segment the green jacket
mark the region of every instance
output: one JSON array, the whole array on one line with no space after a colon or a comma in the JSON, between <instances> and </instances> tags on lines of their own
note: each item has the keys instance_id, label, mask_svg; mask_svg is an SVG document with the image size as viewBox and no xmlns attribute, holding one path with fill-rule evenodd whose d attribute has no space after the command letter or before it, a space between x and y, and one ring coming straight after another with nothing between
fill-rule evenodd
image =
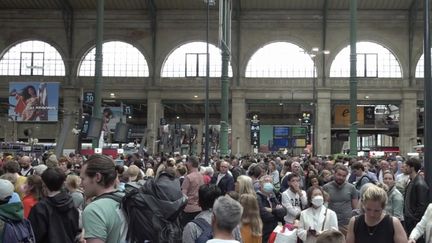
<instances>
[{"instance_id":1,"label":"green jacket","mask_svg":"<svg viewBox=\"0 0 432 243\"><path fill-rule=\"evenodd\" d=\"M21 221L23 218L23 206L21 202L15 202L13 203L9 203L0 205L0 243L3 243L3 232L4 224L5 224L4 220L8 219L14 221Z\"/></svg>"}]
</instances>

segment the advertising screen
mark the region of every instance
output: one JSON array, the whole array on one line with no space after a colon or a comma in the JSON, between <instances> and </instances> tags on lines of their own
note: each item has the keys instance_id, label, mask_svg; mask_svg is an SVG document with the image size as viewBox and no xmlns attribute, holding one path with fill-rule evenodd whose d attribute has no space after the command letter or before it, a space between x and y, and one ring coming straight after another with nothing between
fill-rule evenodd
<instances>
[{"instance_id":1,"label":"advertising screen","mask_svg":"<svg viewBox=\"0 0 432 243\"><path fill-rule=\"evenodd\" d=\"M58 121L59 91L59 83L31 82L9 82L9 109L8 114L10 118L20 122L20 121L33 122L54 122Z\"/></svg>"}]
</instances>

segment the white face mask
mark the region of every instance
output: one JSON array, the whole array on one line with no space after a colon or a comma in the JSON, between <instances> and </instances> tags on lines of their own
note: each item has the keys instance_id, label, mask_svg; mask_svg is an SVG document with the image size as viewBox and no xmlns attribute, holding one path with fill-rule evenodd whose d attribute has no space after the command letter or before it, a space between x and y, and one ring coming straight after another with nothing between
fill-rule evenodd
<instances>
[{"instance_id":1,"label":"white face mask","mask_svg":"<svg viewBox=\"0 0 432 243\"><path fill-rule=\"evenodd\" d=\"M324 201L324 200L323 196L316 196L312 198L311 202L314 206L319 207L323 205Z\"/></svg>"}]
</instances>

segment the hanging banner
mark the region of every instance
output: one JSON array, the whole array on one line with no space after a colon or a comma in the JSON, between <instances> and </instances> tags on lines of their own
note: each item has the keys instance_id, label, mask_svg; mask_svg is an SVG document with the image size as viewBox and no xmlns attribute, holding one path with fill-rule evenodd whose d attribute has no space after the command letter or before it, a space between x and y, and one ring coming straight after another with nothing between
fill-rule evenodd
<instances>
[{"instance_id":1,"label":"hanging banner","mask_svg":"<svg viewBox=\"0 0 432 243\"><path fill-rule=\"evenodd\" d=\"M58 122L59 90L59 83L31 82L9 82L9 119L18 121L19 122L23 121L30 122Z\"/></svg>"}]
</instances>

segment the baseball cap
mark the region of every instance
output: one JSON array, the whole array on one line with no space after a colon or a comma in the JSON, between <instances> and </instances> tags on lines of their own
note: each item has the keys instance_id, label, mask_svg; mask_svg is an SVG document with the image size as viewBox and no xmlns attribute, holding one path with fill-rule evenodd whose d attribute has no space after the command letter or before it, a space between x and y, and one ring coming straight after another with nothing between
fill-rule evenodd
<instances>
[{"instance_id":1,"label":"baseball cap","mask_svg":"<svg viewBox=\"0 0 432 243\"><path fill-rule=\"evenodd\" d=\"M12 195L14 192L14 188L13 184L9 181L4 179L0 179L0 200L3 200L7 198L8 197L12 196Z\"/></svg>"}]
</instances>

